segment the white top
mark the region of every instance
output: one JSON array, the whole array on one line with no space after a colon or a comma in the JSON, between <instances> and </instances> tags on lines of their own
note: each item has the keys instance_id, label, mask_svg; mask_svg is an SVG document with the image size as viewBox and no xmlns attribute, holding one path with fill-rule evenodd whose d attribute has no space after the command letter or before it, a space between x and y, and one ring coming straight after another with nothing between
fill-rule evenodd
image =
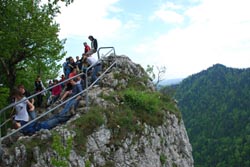
<instances>
[{"instance_id":1,"label":"white top","mask_svg":"<svg viewBox=\"0 0 250 167\"><path fill-rule=\"evenodd\" d=\"M95 58L90 56L91 57L87 57L87 63L91 65L95 64L97 61Z\"/></svg>"},{"instance_id":2,"label":"white top","mask_svg":"<svg viewBox=\"0 0 250 167\"><path fill-rule=\"evenodd\" d=\"M27 109L27 100L24 101L20 103L15 106L16 112L15 116L15 120L20 120L28 122L29 121L29 117ZM24 97L20 100L26 99L26 97Z\"/></svg>"}]
</instances>

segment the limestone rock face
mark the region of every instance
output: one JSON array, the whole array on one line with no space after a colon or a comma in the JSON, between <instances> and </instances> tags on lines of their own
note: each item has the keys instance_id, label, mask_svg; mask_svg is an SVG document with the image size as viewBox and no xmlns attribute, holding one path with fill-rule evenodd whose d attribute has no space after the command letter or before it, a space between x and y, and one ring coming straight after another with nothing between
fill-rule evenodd
<instances>
[{"instance_id":1,"label":"limestone rock face","mask_svg":"<svg viewBox=\"0 0 250 167\"><path fill-rule=\"evenodd\" d=\"M51 130L42 130L31 136L22 136L16 141L11 140L7 143L2 143L2 152L0 164L1 167L27 167L25 166L38 167L66 166L73 167L102 167L100 166L110 167L193 167L194 165L192 154L192 148L189 141L183 121L171 112L167 112L162 125L155 127L149 125L145 123L138 122L142 128L140 134L133 132L115 143L113 140L113 131L107 126L107 121L86 137L85 151L83 155L73 148L81 147L73 144L74 147L69 148L66 155L67 149L60 152L60 146L53 146L52 139L55 132L61 136L63 140L60 142L65 146L69 140L79 135L74 129L68 127L73 121L83 117L86 112L86 102L84 98L80 103L75 115L65 124L58 126ZM127 87L131 75L139 78L147 76L144 70L139 65L135 64L126 56L116 56L117 65L106 74L100 82L100 86L92 89L88 92L89 98L88 102L90 106L97 105L103 108L111 107L123 102L117 97L113 93ZM154 85L148 78L145 82L139 82L140 85L148 88L149 90L154 91ZM100 96L107 96L112 95L115 102L111 104ZM109 64L115 57L110 55L103 63ZM113 77L117 74L125 76L121 78ZM117 131L122 130L117 126ZM57 164L52 162L56 160Z\"/></svg>"},{"instance_id":2,"label":"limestone rock face","mask_svg":"<svg viewBox=\"0 0 250 167\"><path fill-rule=\"evenodd\" d=\"M137 134L132 134L127 138L121 141L119 148L107 147L110 141L111 137L111 132L103 126L96 132L89 136L88 141L88 154L92 154L95 160L96 166L104 166L107 160L111 161L116 166L122 166L151 167L172 166L189 167L193 166L192 150L188 138L183 122L178 123L178 119L173 115L170 114L168 121L164 123L164 125L154 128L144 124L144 130L139 138L134 142L134 138Z\"/></svg>"}]
</instances>

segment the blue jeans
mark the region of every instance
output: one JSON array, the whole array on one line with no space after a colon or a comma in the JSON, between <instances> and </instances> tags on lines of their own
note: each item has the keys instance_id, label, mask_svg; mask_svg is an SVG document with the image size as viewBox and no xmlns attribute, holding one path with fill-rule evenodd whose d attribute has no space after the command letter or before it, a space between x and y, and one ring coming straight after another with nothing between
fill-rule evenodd
<instances>
[{"instance_id":1,"label":"blue jeans","mask_svg":"<svg viewBox=\"0 0 250 167\"><path fill-rule=\"evenodd\" d=\"M52 117L47 120L40 122L36 122L32 123L28 126L23 129L22 132L22 133L27 134L32 134L41 129L51 129L61 123L63 123L70 119L71 115L66 114L70 111L70 110L73 105L75 110L79 102L79 100L73 99L69 101L68 101L65 106L63 110L58 114ZM22 121L21 124L22 125L26 124L27 122Z\"/></svg>"},{"instance_id":2,"label":"blue jeans","mask_svg":"<svg viewBox=\"0 0 250 167\"><path fill-rule=\"evenodd\" d=\"M36 123L31 123L31 124L19 131L22 133L26 135L32 134L36 131L34 126L35 124ZM28 122L23 121L19 121L21 125L22 126L28 123Z\"/></svg>"},{"instance_id":3,"label":"blue jeans","mask_svg":"<svg viewBox=\"0 0 250 167\"><path fill-rule=\"evenodd\" d=\"M75 98L73 99L72 99L66 103L64 108L59 114L59 115L63 115L67 114L67 111L68 113L73 105L74 105L74 109L76 109L78 105L79 101L80 100L76 100Z\"/></svg>"},{"instance_id":4,"label":"blue jeans","mask_svg":"<svg viewBox=\"0 0 250 167\"><path fill-rule=\"evenodd\" d=\"M35 110L33 111L29 111L28 113L31 120L35 119L36 117L36 111Z\"/></svg>"},{"instance_id":5,"label":"blue jeans","mask_svg":"<svg viewBox=\"0 0 250 167\"><path fill-rule=\"evenodd\" d=\"M92 72L91 79L92 84L98 77L97 75L100 70L101 72L102 66L101 64L97 65L96 65L93 70ZM98 84L98 82L95 83Z\"/></svg>"},{"instance_id":6,"label":"blue jeans","mask_svg":"<svg viewBox=\"0 0 250 167\"><path fill-rule=\"evenodd\" d=\"M36 131L40 130L41 129L51 129L61 123L63 123L69 120L71 116L65 115L56 115L51 118L45 121L41 122L36 125Z\"/></svg>"},{"instance_id":7,"label":"blue jeans","mask_svg":"<svg viewBox=\"0 0 250 167\"><path fill-rule=\"evenodd\" d=\"M45 121L41 122L36 129L38 130L43 129L50 129L56 126L60 123L64 123L65 122L69 119L70 119L71 115L66 114L70 111L70 110L73 105L75 110L77 106L79 101L75 99L71 99L73 100L68 101L65 105L64 109L58 114Z\"/></svg>"}]
</instances>

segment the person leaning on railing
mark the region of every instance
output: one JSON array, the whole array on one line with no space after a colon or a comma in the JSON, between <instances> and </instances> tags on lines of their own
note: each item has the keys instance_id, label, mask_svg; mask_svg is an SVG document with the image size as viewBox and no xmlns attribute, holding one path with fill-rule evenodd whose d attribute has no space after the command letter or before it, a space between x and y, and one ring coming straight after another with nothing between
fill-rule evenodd
<instances>
[{"instance_id":1,"label":"person leaning on railing","mask_svg":"<svg viewBox=\"0 0 250 167\"><path fill-rule=\"evenodd\" d=\"M15 103L20 102L18 101L24 100L24 101L15 105L15 109L16 113L15 113L13 121L14 127L16 129L17 129L26 124L29 120L29 116L28 112L33 112L35 108L33 104L27 99L23 95L19 90L15 88L12 92L11 94L14 99L15 99ZM29 107L29 111L27 111L27 106Z\"/></svg>"},{"instance_id":2,"label":"person leaning on railing","mask_svg":"<svg viewBox=\"0 0 250 167\"><path fill-rule=\"evenodd\" d=\"M22 94L24 96L27 98L31 96L31 93L25 89L24 85L23 84L19 84L21 85L18 85L18 89ZM35 119L36 117L36 111L34 110L30 111L29 105L27 105L27 109L29 112L28 113L31 120ZM34 105L35 100L33 99L35 98L31 98L27 100Z\"/></svg>"},{"instance_id":3,"label":"person leaning on railing","mask_svg":"<svg viewBox=\"0 0 250 167\"><path fill-rule=\"evenodd\" d=\"M95 58L91 56L85 55L84 58L88 64L89 66L94 65L91 72L92 72L91 75L91 83L92 83L98 78L98 74L101 70L102 68L102 64L95 59ZM96 85L98 85L98 82L96 82Z\"/></svg>"}]
</instances>

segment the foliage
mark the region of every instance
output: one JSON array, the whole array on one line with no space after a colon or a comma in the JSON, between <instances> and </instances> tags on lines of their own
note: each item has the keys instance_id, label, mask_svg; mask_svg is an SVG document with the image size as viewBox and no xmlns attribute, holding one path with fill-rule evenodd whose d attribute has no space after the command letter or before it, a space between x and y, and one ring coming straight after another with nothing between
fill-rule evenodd
<instances>
[{"instance_id":1,"label":"foliage","mask_svg":"<svg viewBox=\"0 0 250 167\"><path fill-rule=\"evenodd\" d=\"M156 127L162 125L164 121L165 117L166 111L169 111L177 115L178 118L180 118L178 114L179 112L175 105L171 105L173 104L172 99L167 96L161 94L157 92L152 92L142 91L131 89L127 89L129 90L124 90L119 92L118 99L120 99L121 103L115 106L118 106L109 110L109 108L105 110L106 116L108 121L107 123L108 127L112 130L114 138L112 142L119 145L120 141L126 137L129 133L133 133L140 134L143 130L143 124L145 123L151 126ZM117 95L111 95L112 98Z\"/></svg>"},{"instance_id":2,"label":"foliage","mask_svg":"<svg viewBox=\"0 0 250 167\"><path fill-rule=\"evenodd\" d=\"M160 161L163 166L165 164L167 160L167 156L163 154L160 154Z\"/></svg>"},{"instance_id":3,"label":"foliage","mask_svg":"<svg viewBox=\"0 0 250 167\"><path fill-rule=\"evenodd\" d=\"M173 98L174 98L176 91L177 87L178 89L178 84L174 84L176 85L172 85L160 87L159 92L163 93L161 94L166 94Z\"/></svg>"},{"instance_id":4,"label":"foliage","mask_svg":"<svg viewBox=\"0 0 250 167\"><path fill-rule=\"evenodd\" d=\"M166 112L167 111L173 112L175 114L180 118L177 113L180 113L169 96L163 95L158 92L144 91L144 92L132 89L125 89L115 93L107 97L104 96L105 100L115 103L116 101L110 97L116 97L120 100L120 104L115 105L111 107L105 108L101 108L97 106L91 106L90 111L75 121L72 126L74 130L76 130L77 135L74 140L76 142L77 148L76 148L80 154L85 154L86 148L87 136L91 134L91 133L103 124L105 119L107 122L107 127L111 130L112 134L112 138L109 144L119 145L124 138L131 133L136 133L138 136L142 132L144 127L143 124L145 123L151 126L156 127L162 125L164 121Z\"/></svg>"},{"instance_id":5,"label":"foliage","mask_svg":"<svg viewBox=\"0 0 250 167\"><path fill-rule=\"evenodd\" d=\"M157 74L155 74L154 70L154 66L147 65L147 67L146 71L148 75L149 75L152 80L155 80L155 86L157 87L158 85L163 79L165 75L166 71L166 67L164 66L158 67L160 66L156 66L157 72Z\"/></svg>"},{"instance_id":6,"label":"foliage","mask_svg":"<svg viewBox=\"0 0 250 167\"><path fill-rule=\"evenodd\" d=\"M121 97L123 98L124 104L124 105L129 107L130 109L134 111L136 116L138 120L144 123L144 122L152 126L158 126L162 124L164 119L163 118L165 114L165 111L169 111L177 115L178 119L181 116L177 114L181 112L179 112L174 103L169 96L165 95L162 94L158 92L144 91L140 91L132 89L128 89L121 92Z\"/></svg>"},{"instance_id":7,"label":"foliage","mask_svg":"<svg viewBox=\"0 0 250 167\"><path fill-rule=\"evenodd\" d=\"M6 85L11 89L16 85L16 81L28 83L24 80L34 81L36 75L40 75L44 78L49 78L52 73L53 77L57 75L58 67L55 62L59 61L64 56L64 52L62 52L64 40L61 41L58 39L59 25L54 22L54 18L60 11L56 3L48 2L48 4L41 5L39 0L30 1L12 0L1 0L0 7L0 43L2 44L0 47L0 64L2 75L3 84Z\"/></svg>"},{"instance_id":8,"label":"foliage","mask_svg":"<svg viewBox=\"0 0 250 167\"><path fill-rule=\"evenodd\" d=\"M91 163L88 159L86 162L85 160L85 167L91 167Z\"/></svg>"},{"instance_id":9,"label":"foliage","mask_svg":"<svg viewBox=\"0 0 250 167\"><path fill-rule=\"evenodd\" d=\"M7 111L0 114L0 124L2 125L1 130L0 134L1 133L2 135L7 133L6 132L8 128L9 126L10 128L11 121L8 121L8 118L10 118L13 111L13 109L11 108L7 110ZM3 87L0 86L0 110L7 106L10 102L9 92L9 88Z\"/></svg>"},{"instance_id":10,"label":"foliage","mask_svg":"<svg viewBox=\"0 0 250 167\"><path fill-rule=\"evenodd\" d=\"M125 138L129 133L138 132L138 135L142 130L142 129L141 125L137 122L138 120L133 111L127 108L123 107L115 107L117 108L107 109L105 111L108 122L107 123L108 128L111 129L112 133L112 138L110 142L110 143L115 145L119 145L121 144L121 140Z\"/></svg>"},{"instance_id":11,"label":"foliage","mask_svg":"<svg viewBox=\"0 0 250 167\"><path fill-rule=\"evenodd\" d=\"M156 76L154 72L154 66L153 65L149 66L151 65L147 65L146 71L148 75L149 75L152 80L154 80Z\"/></svg>"},{"instance_id":12,"label":"foliage","mask_svg":"<svg viewBox=\"0 0 250 167\"><path fill-rule=\"evenodd\" d=\"M62 137L57 134L54 134L53 137L53 141L52 146L53 150L59 155L55 158L56 157L52 157L52 165L55 166L61 167L65 166L66 167L68 166L67 159L69 157L70 153L70 151L72 148L73 141L72 138L67 139L66 142L66 146L64 146L63 142Z\"/></svg>"},{"instance_id":13,"label":"foliage","mask_svg":"<svg viewBox=\"0 0 250 167\"><path fill-rule=\"evenodd\" d=\"M146 84L147 84L148 80L148 77L146 76L139 78L135 76L129 76L128 84L126 88L125 89L127 88L139 90L143 91L147 89L148 88Z\"/></svg>"},{"instance_id":14,"label":"foliage","mask_svg":"<svg viewBox=\"0 0 250 167\"><path fill-rule=\"evenodd\" d=\"M9 101L8 102L9 96L9 88L3 87L0 86L0 100L1 98L0 103L0 109L4 108L8 103Z\"/></svg>"},{"instance_id":15,"label":"foliage","mask_svg":"<svg viewBox=\"0 0 250 167\"><path fill-rule=\"evenodd\" d=\"M149 93L140 91L133 90L127 89L129 90L124 91L124 100L129 107L131 108L135 108L138 110L142 110L146 112L151 113L151 114L157 112L159 109L159 105L160 101L158 100L159 98L160 97L156 94Z\"/></svg>"},{"instance_id":16,"label":"foliage","mask_svg":"<svg viewBox=\"0 0 250 167\"><path fill-rule=\"evenodd\" d=\"M222 65L218 64L206 70L185 79L179 86L176 91L176 97L179 102L179 106L182 113L189 138L193 148L193 154L196 167L216 166L220 167L235 166L250 166L250 124L249 120L250 116L250 69L240 69L228 68Z\"/></svg>"}]
</instances>

